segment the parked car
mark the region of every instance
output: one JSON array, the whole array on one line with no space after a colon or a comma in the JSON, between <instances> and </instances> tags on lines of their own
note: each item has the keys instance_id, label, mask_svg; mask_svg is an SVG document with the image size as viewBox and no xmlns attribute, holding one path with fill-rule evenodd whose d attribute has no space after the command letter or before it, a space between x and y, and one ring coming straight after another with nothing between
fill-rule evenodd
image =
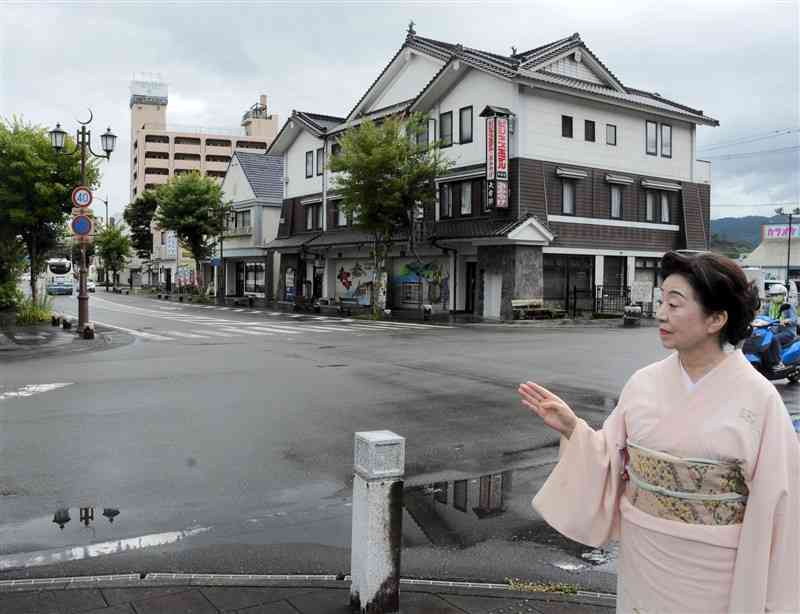
<instances>
[{"instance_id":1,"label":"parked car","mask_svg":"<svg viewBox=\"0 0 800 614\"><path fill-rule=\"evenodd\" d=\"M96 292L96 284L95 282L91 280L87 280L87 291L90 292Z\"/></svg>"}]
</instances>

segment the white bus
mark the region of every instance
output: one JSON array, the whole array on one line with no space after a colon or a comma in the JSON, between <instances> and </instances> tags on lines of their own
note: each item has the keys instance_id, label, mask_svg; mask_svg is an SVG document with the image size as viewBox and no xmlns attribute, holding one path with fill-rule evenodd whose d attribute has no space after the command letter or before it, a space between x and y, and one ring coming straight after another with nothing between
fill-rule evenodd
<instances>
[{"instance_id":1,"label":"white bus","mask_svg":"<svg viewBox=\"0 0 800 614\"><path fill-rule=\"evenodd\" d=\"M74 286L74 277L70 260L62 258L52 258L47 260L45 272L46 278L46 292L51 295L60 294L72 295Z\"/></svg>"}]
</instances>

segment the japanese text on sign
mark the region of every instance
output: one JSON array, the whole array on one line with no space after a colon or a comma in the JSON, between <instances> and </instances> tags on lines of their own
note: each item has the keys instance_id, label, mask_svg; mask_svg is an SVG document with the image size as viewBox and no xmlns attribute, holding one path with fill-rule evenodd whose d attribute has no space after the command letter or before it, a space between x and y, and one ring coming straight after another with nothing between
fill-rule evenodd
<instances>
[{"instance_id":1,"label":"japanese text on sign","mask_svg":"<svg viewBox=\"0 0 800 614\"><path fill-rule=\"evenodd\" d=\"M489 117L486 121L486 174L487 180L491 180L495 179L495 160L496 152L495 147L496 143L495 126L495 117Z\"/></svg>"},{"instance_id":2,"label":"japanese text on sign","mask_svg":"<svg viewBox=\"0 0 800 614\"><path fill-rule=\"evenodd\" d=\"M762 230L763 234L763 238L769 239L776 238L789 238L789 224L785 225L764 225ZM791 232L791 238L797 238L800 234L800 224L796 225L792 223Z\"/></svg>"},{"instance_id":3,"label":"japanese text on sign","mask_svg":"<svg viewBox=\"0 0 800 614\"><path fill-rule=\"evenodd\" d=\"M496 178L499 180L507 180L509 175L508 168L508 118L502 117L496 118Z\"/></svg>"}]
</instances>

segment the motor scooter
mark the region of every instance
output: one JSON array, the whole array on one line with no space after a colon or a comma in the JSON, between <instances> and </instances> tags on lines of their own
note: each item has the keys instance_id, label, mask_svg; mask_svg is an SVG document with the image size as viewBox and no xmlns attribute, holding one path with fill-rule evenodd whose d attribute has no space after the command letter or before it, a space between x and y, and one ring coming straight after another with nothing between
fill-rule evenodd
<instances>
[{"instance_id":1,"label":"motor scooter","mask_svg":"<svg viewBox=\"0 0 800 614\"><path fill-rule=\"evenodd\" d=\"M787 379L792 383L800 382L800 339L797 338L788 346L781 349L781 360L786 367L779 369L771 369L763 364L760 353L770 345L774 336L773 327L780 324L779 320L771 319L765 316L757 316L756 319L759 323L764 322L760 326L754 325L751 339L757 342L754 348L750 343L748 349L758 351L758 353L748 352L744 354L749 363L770 381Z\"/></svg>"}]
</instances>

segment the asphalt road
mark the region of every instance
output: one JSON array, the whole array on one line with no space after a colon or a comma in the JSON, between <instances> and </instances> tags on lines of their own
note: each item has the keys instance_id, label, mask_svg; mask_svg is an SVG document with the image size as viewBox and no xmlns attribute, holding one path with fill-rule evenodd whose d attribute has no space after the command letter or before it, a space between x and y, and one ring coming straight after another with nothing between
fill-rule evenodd
<instances>
[{"instance_id":1,"label":"asphalt road","mask_svg":"<svg viewBox=\"0 0 800 614\"><path fill-rule=\"evenodd\" d=\"M622 386L635 369L664 356L654 329L548 329L507 326L440 326L278 314L261 309L201 307L98 292L91 300L91 316L115 342L131 342L107 351L0 363L0 574L9 577L141 571L286 572L345 572L349 569L350 493L354 431L389 429L407 437L407 509L404 519L403 573L407 576L491 580L513 577L567 581L602 590L614 590L614 558L595 566L582 557L587 550L557 537L534 514L528 503L557 457L556 438L520 407L515 390L520 381L532 379L558 391L584 418L599 426ZM57 509L68 508L71 518L62 530L52 521ZM60 297L56 308L75 315L75 297ZM94 508L94 518L81 523L79 508ZM798 403L798 392L786 386L786 403ZM103 510L120 510L110 523Z\"/></svg>"}]
</instances>

